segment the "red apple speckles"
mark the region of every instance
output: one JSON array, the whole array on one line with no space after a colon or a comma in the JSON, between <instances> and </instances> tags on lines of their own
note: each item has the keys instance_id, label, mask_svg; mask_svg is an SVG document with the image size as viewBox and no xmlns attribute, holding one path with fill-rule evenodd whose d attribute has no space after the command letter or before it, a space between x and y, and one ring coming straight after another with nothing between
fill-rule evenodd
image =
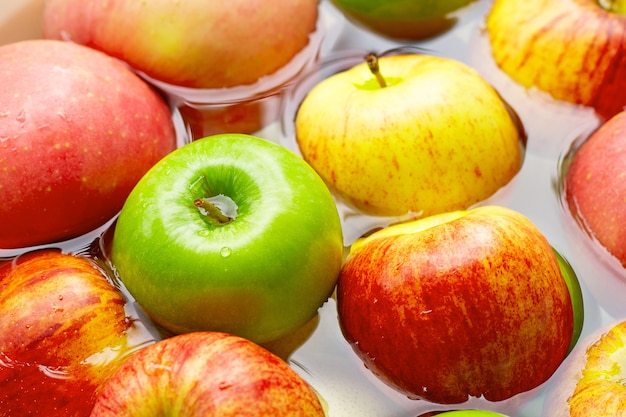
<instances>
[{"instance_id":1,"label":"red apple speckles","mask_svg":"<svg viewBox=\"0 0 626 417\"><path fill-rule=\"evenodd\" d=\"M3 196L0 212L3 227L0 231L0 248L8 249L49 243L82 235L100 226L117 214L129 192L142 175L156 162L176 147L176 137L170 109L160 95L120 62L97 51L67 42L44 40L33 40L4 45L0 49L0 74L3 86L0 90L0 192Z\"/></svg>"}]
</instances>

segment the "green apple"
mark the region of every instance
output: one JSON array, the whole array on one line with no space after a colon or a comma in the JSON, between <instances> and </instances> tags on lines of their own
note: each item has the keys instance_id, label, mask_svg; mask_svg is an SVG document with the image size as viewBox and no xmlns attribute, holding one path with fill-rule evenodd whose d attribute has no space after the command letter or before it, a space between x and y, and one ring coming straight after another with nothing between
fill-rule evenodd
<instances>
[{"instance_id":1,"label":"green apple","mask_svg":"<svg viewBox=\"0 0 626 417\"><path fill-rule=\"evenodd\" d=\"M569 349L569 353L574 349L578 342L582 333L584 322L584 300L581 286L576 273L567 259L555 249L554 250L555 255L559 264L560 270L568 288L574 309L574 329Z\"/></svg>"},{"instance_id":2,"label":"green apple","mask_svg":"<svg viewBox=\"0 0 626 417\"><path fill-rule=\"evenodd\" d=\"M623 92L626 88L626 66L623 59L626 42L626 2L622 0L604 1L586 0L547 1L543 0L495 0L487 16L486 30L495 63L511 78L526 88L534 87L548 93L556 99L595 108L599 115L609 118L624 108L626 100Z\"/></svg>"},{"instance_id":3,"label":"green apple","mask_svg":"<svg viewBox=\"0 0 626 417\"><path fill-rule=\"evenodd\" d=\"M126 0L87 2L83 0L47 0L43 16L43 33L45 38L70 40L105 52L126 62L135 69L161 82L191 88L221 88L252 84L283 67L308 45L310 34L315 31L318 17L318 0L273 0L270 8L265 0L188 0L184 1L156 0L141 2Z\"/></svg>"},{"instance_id":4,"label":"green apple","mask_svg":"<svg viewBox=\"0 0 626 417\"><path fill-rule=\"evenodd\" d=\"M489 401L501 401L536 388L549 379L569 353L572 340L577 333L576 310L583 310L582 303L575 305L553 249L537 227L523 215L513 210L497 206L483 206L471 210L444 213L382 229L354 243L339 276L337 288L338 317L343 334L365 366L388 385L411 398L446 404L460 404L471 398L483 398Z\"/></svg>"},{"instance_id":5,"label":"green apple","mask_svg":"<svg viewBox=\"0 0 626 417\"><path fill-rule=\"evenodd\" d=\"M284 361L251 341L233 335L216 332L193 332L164 339L143 349L127 360L107 382L96 402L90 417L148 417L157 416L180 417L196 416L201 417L215 416L226 417L256 416L281 417L325 417L325 411L319 397L309 384Z\"/></svg>"},{"instance_id":6,"label":"green apple","mask_svg":"<svg viewBox=\"0 0 626 417\"><path fill-rule=\"evenodd\" d=\"M471 68L455 60L428 55L413 54L370 56L367 61L323 79L306 94L295 116L295 138L302 156L346 203L369 215L403 216L409 213L425 216L453 210L464 209L491 196L517 174L522 164L524 134L519 122L495 90Z\"/></svg>"},{"instance_id":7,"label":"green apple","mask_svg":"<svg viewBox=\"0 0 626 417\"><path fill-rule=\"evenodd\" d=\"M626 161L626 111L622 111L606 122L577 148L573 150L564 178L564 194L567 207L583 229L596 239L622 266L626 268L626 231L623 226L626 222L626 207L624 203L626 196L626 184L623 179Z\"/></svg>"},{"instance_id":8,"label":"green apple","mask_svg":"<svg viewBox=\"0 0 626 417\"><path fill-rule=\"evenodd\" d=\"M457 20L451 14L476 0L331 0L335 5L350 19L374 32L394 39L411 40L419 40L441 34L454 26Z\"/></svg>"},{"instance_id":9,"label":"green apple","mask_svg":"<svg viewBox=\"0 0 626 417\"><path fill-rule=\"evenodd\" d=\"M102 226L118 213L131 189L153 164L176 147L177 139L170 108L156 91L119 61L92 49L66 42L37 39L3 45L0 49L0 72L3 86L0 91L0 190L3 195L0 207L0 248L11 249L62 241L80 236Z\"/></svg>"},{"instance_id":10,"label":"green apple","mask_svg":"<svg viewBox=\"0 0 626 417\"><path fill-rule=\"evenodd\" d=\"M333 291L343 258L342 231L338 212L330 192L318 175L298 155L275 143L244 134L223 134L200 139L184 146L165 157L146 174L131 193L120 213L112 241L111 258L123 283L141 306L161 326L174 333L202 330L228 331L260 343L283 337L311 320Z\"/></svg>"},{"instance_id":11,"label":"green apple","mask_svg":"<svg viewBox=\"0 0 626 417\"><path fill-rule=\"evenodd\" d=\"M154 342L154 338L142 329L126 311L126 299L119 288L115 287L99 266L90 259L53 250L26 253L0 264L0 370L0 415L7 416L49 415L80 417L88 415L103 384L125 359L141 348Z\"/></svg>"}]
</instances>

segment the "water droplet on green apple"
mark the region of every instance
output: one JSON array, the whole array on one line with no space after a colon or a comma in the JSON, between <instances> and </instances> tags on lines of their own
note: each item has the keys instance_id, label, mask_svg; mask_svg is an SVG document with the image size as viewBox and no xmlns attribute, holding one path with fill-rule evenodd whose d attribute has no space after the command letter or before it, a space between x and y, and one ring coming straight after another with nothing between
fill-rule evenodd
<instances>
[{"instance_id":1,"label":"water droplet on green apple","mask_svg":"<svg viewBox=\"0 0 626 417\"><path fill-rule=\"evenodd\" d=\"M231 248L225 246L221 248L220 253L223 256L221 257L226 257L230 256L232 252Z\"/></svg>"}]
</instances>

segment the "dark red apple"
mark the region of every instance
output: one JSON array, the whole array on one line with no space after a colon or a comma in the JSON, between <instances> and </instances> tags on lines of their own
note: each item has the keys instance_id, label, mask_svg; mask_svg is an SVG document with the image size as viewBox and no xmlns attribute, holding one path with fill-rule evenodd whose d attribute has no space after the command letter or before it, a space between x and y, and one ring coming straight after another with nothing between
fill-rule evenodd
<instances>
[{"instance_id":1,"label":"dark red apple","mask_svg":"<svg viewBox=\"0 0 626 417\"><path fill-rule=\"evenodd\" d=\"M119 211L128 194L139 179L152 165L176 147L176 134L169 107L161 96L122 63L100 52L72 43L48 40L30 40L0 46L0 76L2 81L0 92L0 191L3 196L0 208L0 248L8 249L43 244L76 237L103 225Z\"/></svg>"},{"instance_id":2,"label":"dark red apple","mask_svg":"<svg viewBox=\"0 0 626 417\"><path fill-rule=\"evenodd\" d=\"M139 332L125 310L126 299L118 288L112 284L94 262L82 257L50 250L30 253L0 264L0 398L0 416L46 416L85 417L89 414L101 386L128 355L132 354L140 345L152 343L153 339Z\"/></svg>"}]
</instances>

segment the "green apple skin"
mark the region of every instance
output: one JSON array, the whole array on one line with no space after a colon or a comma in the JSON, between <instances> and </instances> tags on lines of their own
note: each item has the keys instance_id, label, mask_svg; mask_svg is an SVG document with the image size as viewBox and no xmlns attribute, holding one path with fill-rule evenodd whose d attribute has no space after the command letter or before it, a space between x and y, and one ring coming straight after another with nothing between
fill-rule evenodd
<instances>
[{"instance_id":1,"label":"green apple skin","mask_svg":"<svg viewBox=\"0 0 626 417\"><path fill-rule=\"evenodd\" d=\"M554 252L560 267L561 273L567 285L574 310L574 330L570 344L569 352L571 352L575 347L580 339L583 329L585 312L584 309L584 300L581 286L576 273L568 260L555 249Z\"/></svg>"},{"instance_id":2,"label":"green apple skin","mask_svg":"<svg viewBox=\"0 0 626 417\"><path fill-rule=\"evenodd\" d=\"M0 210L0 249L12 249L52 243L81 236L103 225L117 214L134 185L152 165L176 147L177 139L170 108L157 92L120 62L95 50L66 42L37 39L3 45L0 49L0 70L3 86L0 91L0 188L3 194Z\"/></svg>"},{"instance_id":3,"label":"green apple skin","mask_svg":"<svg viewBox=\"0 0 626 417\"><path fill-rule=\"evenodd\" d=\"M271 74L291 61L309 42L309 34L315 30L318 16L318 0L275 0L269 8L264 0L232 0L227 2L216 0L188 0L184 1L160 0L141 2L120 0L91 2L80 0L47 0L43 16L43 36L52 39L67 39L97 49L126 62L132 67L159 81L173 85L194 88L223 88L253 84L263 76Z\"/></svg>"},{"instance_id":4,"label":"green apple skin","mask_svg":"<svg viewBox=\"0 0 626 417\"><path fill-rule=\"evenodd\" d=\"M338 279L337 294L338 315L343 334L367 368L388 385L409 397L444 404L460 404L474 397L498 402L538 387L552 375L568 354L574 333L575 321L574 305L553 249L535 225L518 212L498 206L484 206L470 210L445 213L383 229L354 243Z\"/></svg>"},{"instance_id":5,"label":"green apple skin","mask_svg":"<svg viewBox=\"0 0 626 417\"><path fill-rule=\"evenodd\" d=\"M449 16L449 14L473 2L474 0L379 0L331 0L347 17L374 32L391 38L405 40L420 40L438 35L452 28L456 22L455 18Z\"/></svg>"},{"instance_id":6,"label":"green apple skin","mask_svg":"<svg viewBox=\"0 0 626 417\"><path fill-rule=\"evenodd\" d=\"M193 332L164 339L139 351L125 362L107 382L96 402L90 417L140 417L163 416L176 417L199 416L242 417L251 416L294 417L324 417L325 413L322 403L313 388L283 360L249 340L232 335L218 332Z\"/></svg>"},{"instance_id":7,"label":"green apple skin","mask_svg":"<svg viewBox=\"0 0 626 417\"><path fill-rule=\"evenodd\" d=\"M328 188L314 171L299 156L272 142L242 134L223 134L200 139L180 148L163 159L142 178L127 200L116 224L111 251L112 260L122 281L133 296L157 323L174 333L202 330L226 331L262 343L284 336L312 319L334 289L343 256L342 230L336 206ZM194 200L218 194L228 196L238 206L236 219L226 224L211 224L194 204Z\"/></svg>"},{"instance_id":8,"label":"green apple skin","mask_svg":"<svg viewBox=\"0 0 626 417\"><path fill-rule=\"evenodd\" d=\"M624 1L568 0L556 2L540 0L495 0L486 18L486 30L494 60L503 72L525 88L534 87L549 94L557 100L593 107L600 116L607 119L624 109L626 102L623 93L626 89L626 66L623 58L626 53L626 7Z\"/></svg>"},{"instance_id":9,"label":"green apple skin","mask_svg":"<svg viewBox=\"0 0 626 417\"><path fill-rule=\"evenodd\" d=\"M428 55L408 54L383 56L378 59L380 72L388 85L382 89L365 62L322 80L306 94L295 117L295 136L298 147L304 158L345 202L365 214L402 217L408 213L425 216L448 211L465 209L485 199L507 184L518 173L523 161L523 131L497 92L474 70L455 60Z\"/></svg>"},{"instance_id":10,"label":"green apple skin","mask_svg":"<svg viewBox=\"0 0 626 417\"><path fill-rule=\"evenodd\" d=\"M131 356L136 350L153 342L153 338L136 332L133 320L125 312L126 299L97 265L89 259L52 250L28 253L0 264L0 363L0 413L4 416L48 415L83 417L88 415L102 386L127 357Z\"/></svg>"},{"instance_id":11,"label":"green apple skin","mask_svg":"<svg viewBox=\"0 0 626 417\"><path fill-rule=\"evenodd\" d=\"M623 179L623 173L626 167L626 111L622 111L606 122L575 150L565 174L564 187L564 195L567 206L574 218L578 220L582 228L595 238L622 266L626 267L626 231L623 226L626 222L626 207L623 202L626 197L626 184Z\"/></svg>"}]
</instances>

